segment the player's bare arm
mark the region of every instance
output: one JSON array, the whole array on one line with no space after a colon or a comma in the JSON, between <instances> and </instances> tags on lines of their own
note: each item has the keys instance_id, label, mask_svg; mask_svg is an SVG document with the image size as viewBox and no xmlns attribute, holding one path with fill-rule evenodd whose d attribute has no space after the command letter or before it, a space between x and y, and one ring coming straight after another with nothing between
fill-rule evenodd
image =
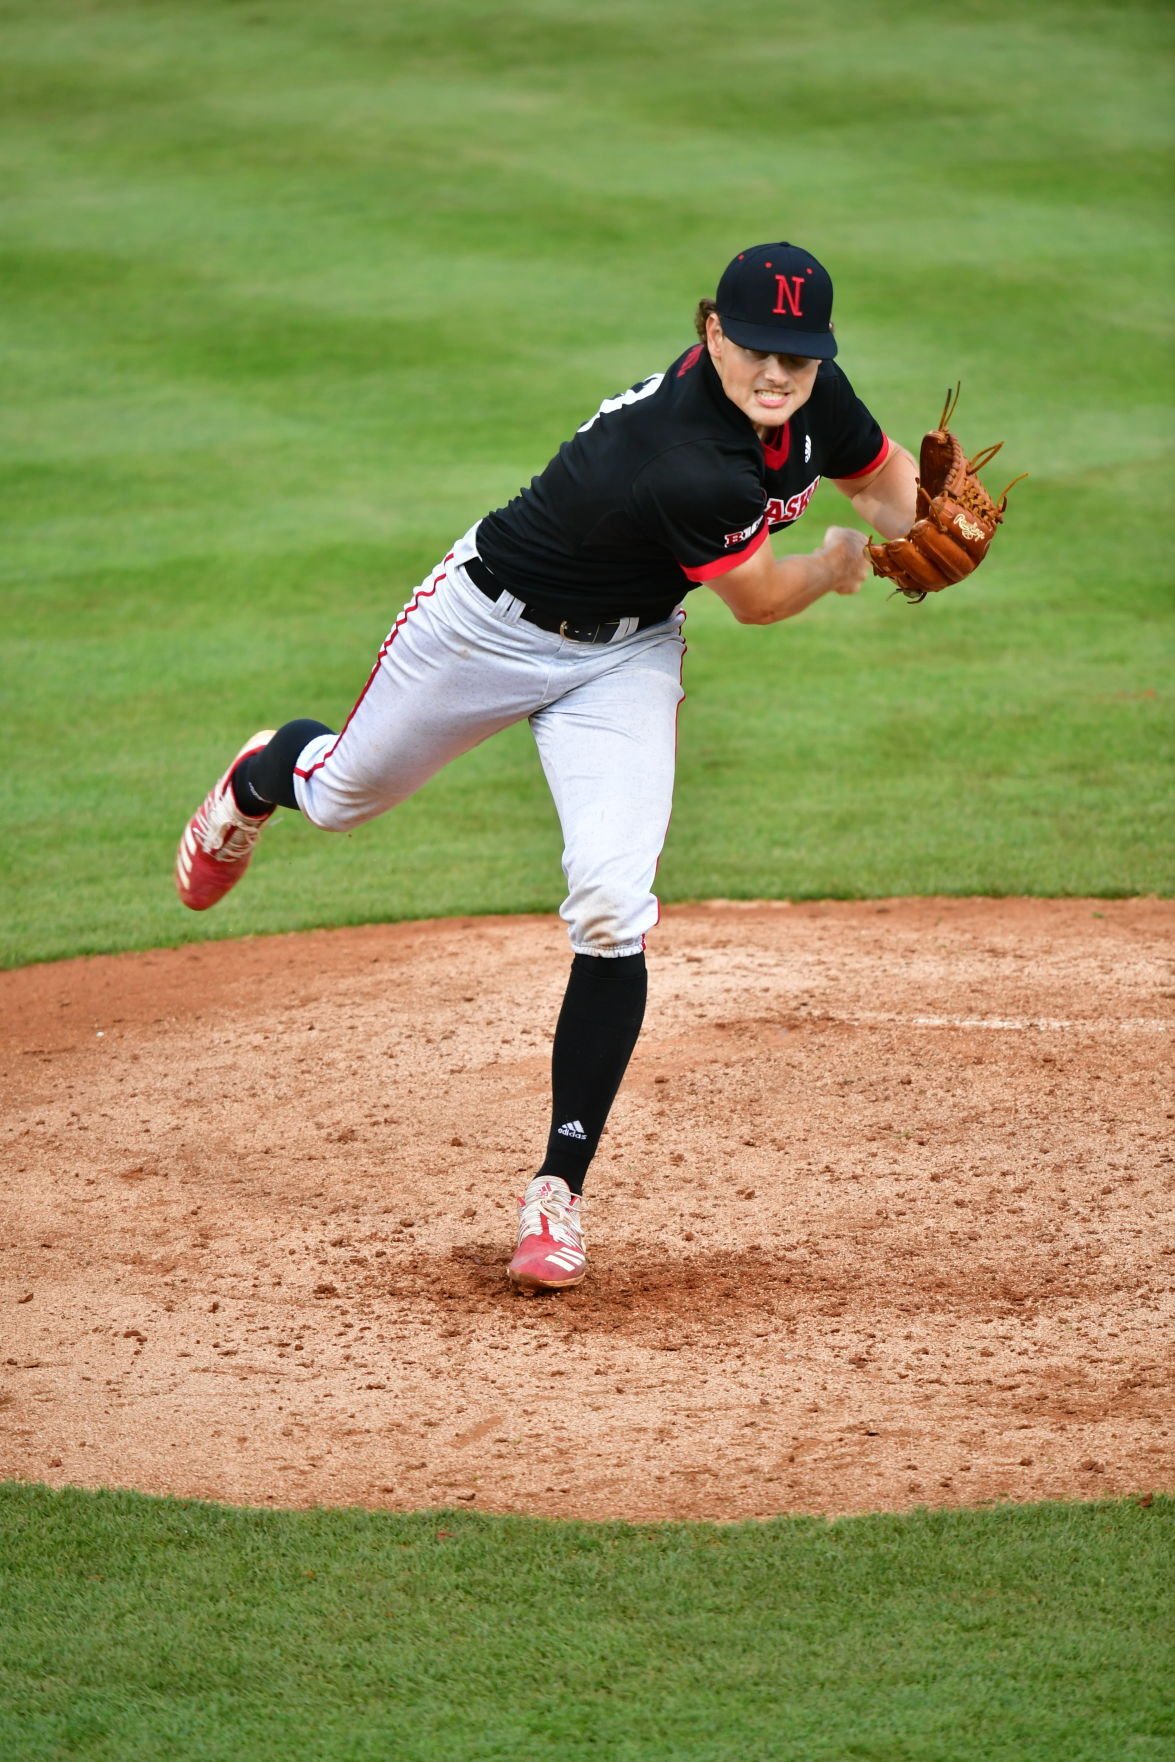
<instances>
[{"instance_id":1,"label":"player's bare arm","mask_svg":"<svg viewBox=\"0 0 1175 1762\"><path fill-rule=\"evenodd\" d=\"M741 623L768 624L796 615L830 591L848 595L857 592L869 571L863 535L854 529L836 526L827 528L823 545L813 553L776 558L764 543L750 560L709 583ZM866 477L833 480L857 513L875 531L887 538L904 535L914 523L918 464L907 450L893 442L883 463Z\"/></svg>"},{"instance_id":2,"label":"player's bare arm","mask_svg":"<svg viewBox=\"0 0 1175 1762\"><path fill-rule=\"evenodd\" d=\"M794 616L830 592L850 594L858 591L868 572L864 534L850 528L834 526L827 528L823 545L812 553L775 558L768 543L763 543L753 557L709 583L740 623L766 625Z\"/></svg>"},{"instance_id":3,"label":"player's bare arm","mask_svg":"<svg viewBox=\"0 0 1175 1762\"><path fill-rule=\"evenodd\" d=\"M906 534L915 521L918 468L915 458L904 448L892 442L890 450L880 468L864 477L834 480L836 486L851 502L856 513L876 532L888 539Z\"/></svg>"}]
</instances>

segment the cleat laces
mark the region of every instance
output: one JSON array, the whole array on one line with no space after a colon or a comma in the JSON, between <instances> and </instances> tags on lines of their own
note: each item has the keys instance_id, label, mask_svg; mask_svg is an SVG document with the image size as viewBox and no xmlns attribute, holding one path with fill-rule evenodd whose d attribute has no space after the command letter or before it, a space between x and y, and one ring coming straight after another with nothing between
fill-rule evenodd
<instances>
[{"instance_id":1,"label":"cleat laces","mask_svg":"<svg viewBox=\"0 0 1175 1762\"><path fill-rule=\"evenodd\" d=\"M235 861L249 855L256 844L270 816L256 819L242 815L232 801L229 785L220 801L214 802L204 818L204 826L199 837L200 846L205 853L218 860Z\"/></svg>"},{"instance_id":2,"label":"cleat laces","mask_svg":"<svg viewBox=\"0 0 1175 1762\"><path fill-rule=\"evenodd\" d=\"M578 1206L573 1209L549 1186L545 1186L530 1201L522 1205L519 1221L519 1242L529 1235L541 1235L543 1217L547 1219L550 1237L564 1246L582 1250L582 1235L578 1214Z\"/></svg>"}]
</instances>

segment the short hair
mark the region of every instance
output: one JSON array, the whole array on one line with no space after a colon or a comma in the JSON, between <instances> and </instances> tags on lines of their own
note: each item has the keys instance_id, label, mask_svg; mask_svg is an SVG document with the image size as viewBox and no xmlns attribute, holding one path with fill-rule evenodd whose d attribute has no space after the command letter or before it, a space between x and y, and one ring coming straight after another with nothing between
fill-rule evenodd
<instances>
[{"instance_id":1,"label":"short hair","mask_svg":"<svg viewBox=\"0 0 1175 1762\"><path fill-rule=\"evenodd\" d=\"M694 318L695 329L700 340L704 342L706 338L706 324L708 316L712 314L717 314L717 306L715 300L711 298L703 298L698 303Z\"/></svg>"}]
</instances>

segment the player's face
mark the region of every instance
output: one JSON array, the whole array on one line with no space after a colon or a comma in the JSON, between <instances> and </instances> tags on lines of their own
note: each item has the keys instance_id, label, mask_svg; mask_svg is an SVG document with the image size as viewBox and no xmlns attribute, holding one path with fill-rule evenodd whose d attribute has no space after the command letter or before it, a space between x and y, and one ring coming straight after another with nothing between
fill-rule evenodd
<instances>
[{"instance_id":1,"label":"player's face","mask_svg":"<svg viewBox=\"0 0 1175 1762\"><path fill-rule=\"evenodd\" d=\"M707 346L726 395L759 428L781 427L811 397L820 363L818 359L786 354L770 354L742 347L724 335L717 317L711 314L707 326Z\"/></svg>"}]
</instances>

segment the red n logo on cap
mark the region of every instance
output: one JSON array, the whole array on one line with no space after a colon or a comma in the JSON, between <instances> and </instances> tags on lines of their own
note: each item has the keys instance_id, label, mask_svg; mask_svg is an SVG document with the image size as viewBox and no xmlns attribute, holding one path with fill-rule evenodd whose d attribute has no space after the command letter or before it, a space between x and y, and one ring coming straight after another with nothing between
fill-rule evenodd
<instances>
[{"instance_id":1,"label":"red n logo on cap","mask_svg":"<svg viewBox=\"0 0 1175 1762\"><path fill-rule=\"evenodd\" d=\"M797 317L802 317L802 305L801 300L803 285L803 277L787 277L777 273L775 277L777 285L777 298L773 313L782 315L787 314Z\"/></svg>"}]
</instances>

